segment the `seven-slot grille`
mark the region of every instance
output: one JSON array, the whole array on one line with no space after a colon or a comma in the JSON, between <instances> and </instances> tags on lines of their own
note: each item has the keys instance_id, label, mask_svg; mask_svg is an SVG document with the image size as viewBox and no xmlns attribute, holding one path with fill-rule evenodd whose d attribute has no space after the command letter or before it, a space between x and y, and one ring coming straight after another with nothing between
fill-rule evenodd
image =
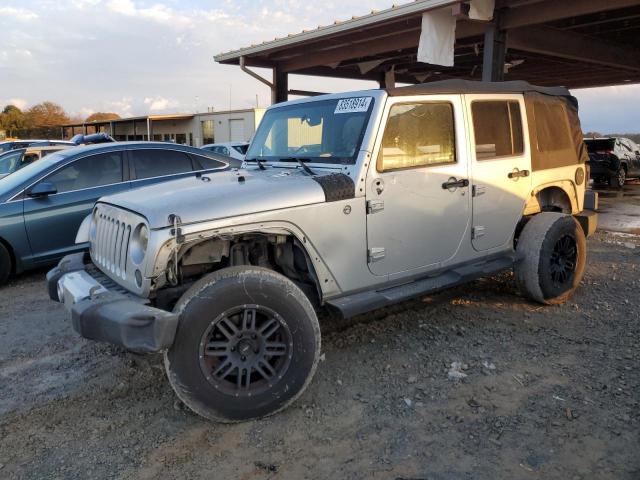
<instances>
[{"instance_id":1,"label":"seven-slot grille","mask_svg":"<svg viewBox=\"0 0 640 480\"><path fill-rule=\"evenodd\" d=\"M111 215L109 211L105 211L101 208L97 208L95 213L96 217L96 228L95 239L91 245L91 256L94 262L105 272L125 280L130 240L132 231L132 225L126 222L117 214Z\"/></svg>"}]
</instances>

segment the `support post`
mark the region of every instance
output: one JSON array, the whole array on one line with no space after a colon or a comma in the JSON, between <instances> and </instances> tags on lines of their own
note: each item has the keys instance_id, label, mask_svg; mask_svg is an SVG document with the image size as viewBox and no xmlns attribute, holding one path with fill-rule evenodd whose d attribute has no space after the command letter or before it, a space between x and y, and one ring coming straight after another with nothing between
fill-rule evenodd
<instances>
[{"instance_id":1,"label":"support post","mask_svg":"<svg viewBox=\"0 0 640 480\"><path fill-rule=\"evenodd\" d=\"M279 67L275 67L273 70L272 101L272 105L273 104L284 102L288 100L288 73L282 71Z\"/></svg>"},{"instance_id":2,"label":"support post","mask_svg":"<svg viewBox=\"0 0 640 480\"><path fill-rule=\"evenodd\" d=\"M482 81L504 81L504 67L506 55L506 40L507 32L500 29L500 18L497 11L492 22L488 23L485 30L484 39L483 65L482 76Z\"/></svg>"},{"instance_id":3,"label":"support post","mask_svg":"<svg viewBox=\"0 0 640 480\"><path fill-rule=\"evenodd\" d=\"M147 119L147 141L152 141L152 135L151 124L151 120L148 116Z\"/></svg>"}]
</instances>

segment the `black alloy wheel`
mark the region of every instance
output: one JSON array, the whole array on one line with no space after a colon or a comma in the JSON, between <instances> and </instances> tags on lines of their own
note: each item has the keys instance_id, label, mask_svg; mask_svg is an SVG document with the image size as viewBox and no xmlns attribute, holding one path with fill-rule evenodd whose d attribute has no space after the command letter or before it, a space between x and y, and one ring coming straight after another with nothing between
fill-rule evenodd
<instances>
[{"instance_id":1,"label":"black alloy wheel","mask_svg":"<svg viewBox=\"0 0 640 480\"><path fill-rule=\"evenodd\" d=\"M550 256L550 272L553 283L557 288L572 283L574 278L577 261L577 248L576 239L570 235L563 235L554 245L553 250Z\"/></svg>"},{"instance_id":2,"label":"black alloy wheel","mask_svg":"<svg viewBox=\"0 0 640 480\"><path fill-rule=\"evenodd\" d=\"M283 378L289 368L292 356L292 337L287 325L275 311L260 305L243 305L224 312L214 319L202 336L199 353L201 369L207 380L216 390L234 396L252 396L266 391Z\"/></svg>"}]
</instances>

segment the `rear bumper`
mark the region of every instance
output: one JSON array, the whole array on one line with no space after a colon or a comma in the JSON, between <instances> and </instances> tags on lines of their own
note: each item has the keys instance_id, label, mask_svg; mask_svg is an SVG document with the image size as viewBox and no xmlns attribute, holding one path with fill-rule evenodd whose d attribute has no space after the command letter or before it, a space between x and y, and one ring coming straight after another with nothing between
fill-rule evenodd
<instances>
[{"instance_id":1,"label":"rear bumper","mask_svg":"<svg viewBox=\"0 0 640 480\"><path fill-rule=\"evenodd\" d=\"M587 162L591 178L608 177L616 173L618 169L619 165L619 161L607 160L600 161L591 161Z\"/></svg>"},{"instance_id":2,"label":"rear bumper","mask_svg":"<svg viewBox=\"0 0 640 480\"><path fill-rule=\"evenodd\" d=\"M73 328L84 338L113 344L135 352L144 353L160 352L167 349L173 344L179 316L173 313L148 306L145 299L111 290L88 272L86 268L92 264L85 263L84 254L69 255L62 259L58 266L46 274L50 299L63 303L71 313Z\"/></svg>"},{"instance_id":3,"label":"rear bumper","mask_svg":"<svg viewBox=\"0 0 640 480\"><path fill-rule=\"evenodd\" d=\"M593 235L597 228L598 215L596 211L598 208L598 193L591 190L586 190L584 198L584 210L574 216L578 221L587 237Z\"/></svg>"}]
</instances>

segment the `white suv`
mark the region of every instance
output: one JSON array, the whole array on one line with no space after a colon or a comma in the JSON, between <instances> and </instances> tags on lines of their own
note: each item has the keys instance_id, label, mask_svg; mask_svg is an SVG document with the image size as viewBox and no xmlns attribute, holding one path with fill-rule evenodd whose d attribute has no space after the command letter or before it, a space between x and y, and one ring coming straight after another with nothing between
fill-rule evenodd
<instances>
[{"instance_id":1,"label":"white suv","mask_svg":"<svg viewBox=\"0 0 640 480\"><path fill-rule=\"evenodd\" d=\"M586 190L585 162L587 157L577 113L577 102L566 89L537 87L521 82L489 83L446 81L407 87L326 95L274 105L268 109L247 152L247 168L140 189L101 199L78 232L78 242L90 241L91 257L69 256L48 274L49 295L71 309L74 328L85 338L109 342L140 352L163 352L169 381L182 401L197 413L220 421L238 421L270 415L292 403L309 383L318 364L321 343L317 309L330 308L348 317L509 269L524 296L544 304L564 303L580 284L586 266L586 237L596 229L595 194Z\"/></svg>"}]
</instances>

